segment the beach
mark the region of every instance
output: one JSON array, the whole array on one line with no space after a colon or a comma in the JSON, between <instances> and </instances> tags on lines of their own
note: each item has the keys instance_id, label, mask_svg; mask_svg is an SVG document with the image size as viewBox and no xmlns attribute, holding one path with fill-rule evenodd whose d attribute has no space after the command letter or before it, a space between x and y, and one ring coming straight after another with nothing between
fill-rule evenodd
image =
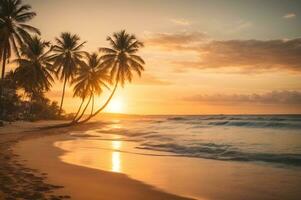
<instances>
[{"instance_id":1,"label":"beach","mask_svg":"<svg viewBox=\"0 0 301 200\"><path fill-rule=\"evenodd\" d=\"M127 118L108 118L86 124L70 127L40 129L48 125L55 125L63 122L42 122L8 125L7 133L1 132L2 149L1 154L1 183L10 180L6 186L2 185L1 189L12 198L21 197L28 199L133 199L215 199L234 200L244 199L248 200L257 199L296 199L300 197L301 176L298 153L299 141L299 126L295 127L300 117L282 116L236 116L215 116L177 117L161 116L157 117L135 116ZM281 127L276 130L268 128L270 124L282 120ZM211 124L195 129L188 129L197 122L199 124ZM239 154L232 149L239 149L234 145L241 145L240 136L244 141ZM216 124L226 124L225 120L229 121L227 129ZM253 140L258 134L262 135L260 141ZM233 125L245 125L248 120L248 127L237 127ZM260 126L260 128L250 128L250 124ZM285 148L277 144L281 141ZM294 155L289 151L295 151ZM242 149L243 146L249 151ZM284 123L285 118L288 122Z\"/></svg>"},{"instance_id":2,"label":"beach","mask_svg":"<svg viewBox=\"0 0 301 200\"><path fill-rule=\"evenodd\" d=\"M125 175L108 172L81 167L64 163L57 157L64 152L53 146L53 142L67 138L63 135L71 131L81 131L101 125L100 123L85 124L80 126L46 129L38 129L46 126L59 124L63 122L49 122L19 123L1 127L1 170L0 168L1 176L1 198L6 199L81 199L178 199L189 199L181 197L163 192L141 182L131 179Z\"/></svg>"}]
</instances>

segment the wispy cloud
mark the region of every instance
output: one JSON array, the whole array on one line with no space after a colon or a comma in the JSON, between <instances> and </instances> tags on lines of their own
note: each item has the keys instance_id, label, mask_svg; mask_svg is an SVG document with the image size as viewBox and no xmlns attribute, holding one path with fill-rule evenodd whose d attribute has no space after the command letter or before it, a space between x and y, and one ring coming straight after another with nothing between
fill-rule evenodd
<instances>
[{"instance_id":1,"label":"wispy cloud","mask_svg":"<svg viewBox=\"0 0 301 200\"><path fill-rule=\"evenodd\" d=\"M301 91L296 91L284 90L282 91L270 91L265 93L259 94L255 93L251 94L228 94L230 95L225 94L201 95L197 95L186 98L183 99L187 101L204 102L214 104L223 104L242 103L263 104L288 104L301 105Z\"/></svg>"},{"instance_id":2,"label":"wispy cloud","mask_svg":"<svg viewBox=\"0 0 301 200\"><path fill-rule=\"evenodd\" d=\"M187 26L191 25L191 22L189 20L183 19L176 19L172 18L174 19L170 19L171 22L177 25L183 26Z\"/></svg>"},{"instance_id":3,"label":"wispy cloud","mask_svg":"<svg viewBox=\"0 0 301 200\"><path fill-rule=\"evenodd\" d=\"M207 37L205 33L201 32L188 32L184 31L186 32L170 33L150 33L146 36L145 41L148 46L161 48L165 50L179 50L177 49L186 50L192 49L196 46L201 42L208 38Z\"/></svg>"},{"instance_id":4,"label":"wispy cloud","mask_svg":"<svg viewBox=\"0 0 301 200\"><path fill-rule=\"evenodd\" d=\"M284 15L283 18L288 19L296 18L296 14L294 13L288 13Z\"/></svg>"},{"instance_id":5,"label":"wispy cloud","mask_svg":"<svg viewBox=\"0 0 301 200\"><path fill-rule=\"evenodd\" d=\"M224 40L220 41L216 40L208 40L205 34L197 33L186 33L166 34L153 34L147 41L151 46L170 51L172 50L183 51L193 51L194 55L198 55L197 59L191 60L171 61L176 67L205 69L212 68L234 68L239 69L236 71L245 72L266 72L283 70L287 70L297 72L301 72L301 38L284 40L280 39L276 40Z\"/></svg>"},{"instance_id":6,"label":"wispy cloud","mask_svg":"<svg viewBox=\"0 0 301 200\"><path fill-rule=\"evenodd\" d=\"M285 41L281 40L240 40L218 41L212 41L198 48L196 51L198 51L201 59L198 63L198 68L210 68L233 67L237 67L244 71L250 71L257 72L264 71L287 70L301 72L301 38L294 39Z\"/></svg>"}]
</instances>

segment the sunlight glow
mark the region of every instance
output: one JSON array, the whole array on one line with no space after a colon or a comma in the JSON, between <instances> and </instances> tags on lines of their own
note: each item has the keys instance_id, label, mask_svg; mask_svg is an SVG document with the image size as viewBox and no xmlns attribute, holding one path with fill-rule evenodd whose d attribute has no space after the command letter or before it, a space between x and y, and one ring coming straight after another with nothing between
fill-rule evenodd
<instances>
[{"instance_id":1,"label":"sunlight glow","mask_svg":"<svg viewBox=\"0 0 301 200\"><path fill-rule=\"evenodd\" d=\"M121 172L121 156L119 151L121 147L122 143L123 142L114 140L113 142L112 140L112 147L114 151L112 153L112 164L111 171L116 172Z\"/></svg>"},{"instance_id":2,"label":"sunlight glow","mask_svg":"<svg viewBox=\"0 0 301 200\"><path fill-rule=\"evenodd\" d=\"M118 99L113 99L109 104L107 108L107 112L114 113L122 113L123 111L123 102L121 98L116 98Z\"/></svg>"},{"instance_id":3,"label":"sunlight glow","mask_svg":"<svg viewBox=\"0 0 301 200\"><path fill-rule=\"evenodd\" d=\"M112 148L115 150L120 150L121 145L121 141L112 141Z\"/></svg>"},{"instance_id":4,"label":"sunlight glow","mask_svg":"<svg viewBox=\"0 0 301 200\"><path fill-rule=\"evenodd\" d=\"M115 172L119 172L117 173L121 172L121 165L120 152L112 152L112 166L111 171Z\"/></svg>"}]
</instances>

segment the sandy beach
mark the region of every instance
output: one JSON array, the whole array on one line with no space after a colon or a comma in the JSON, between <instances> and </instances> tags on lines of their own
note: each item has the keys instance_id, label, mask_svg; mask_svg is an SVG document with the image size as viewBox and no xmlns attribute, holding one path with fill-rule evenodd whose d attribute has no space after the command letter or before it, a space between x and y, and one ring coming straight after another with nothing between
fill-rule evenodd
<instances>
[{"instance_id":1,"label":"sandy beach","mask_svg":"<svg viewBox=\"0 0 301 200\"><path fill-rule=\"evenodd\" d=\"M79 131L94 127L98 123L87 124L79 126L40 130L40 128L46 125L54 125L62 122L39 122L35 123L20 123L4 126L1 130L1 151L0 156L1 168L0 172L1 190L3 193L1 198L8 199L70 199L167 199L189 199L181 197L163 192L141 182L131 179L125 175L108 172L67 164L60 161L59 156L64 152L52 145L55 141L67 139L63 134L72 131Z\"/></svg>"},{"instance_id":2,"label":"sandy beach","mask_svg":"<svg viewBox=\"0 0 301 200\"><path fill-rule=\"evenodd\" d=\"M45 193L51 192L55 189L61 187L56 185L51 185L44 182L46 174L33 169L31 169L20 163L24 160L13 152L13 146L19 141L31 138L37 137L41 134L46 135L52 133L47 131L43 132L38 129L43 127L65 123L61 121L42 121L33 123L29 122L23 122L19 121L11 124L7 124L3 127L0 128L0 167L0 197L3 199L16 199L20 198L27 199L47 199L46 196L50 198L54 198L60 199L60 197L51 194L47 195Z\"/></svg>"},{"instance_id":3,"label":"sandy beach","mask_svg":"<svg viewBox=\"0 0 301 200\"><path fill-rule=\"evenodd\" d=\"M212 199L235 200L244 199L248 200L259 199L298 199L300 195L301 175L298 166L277 165L260 162L250 162L228 161L181 156L172 153L138 148L139 144L156 137L167 140L168 137L175 138L177 134L182 133L181 128L178 133L174 130L173 136L169 131L171 126L155 125L152 130L145 131L146 124L158 120L146 118L142 121L139 117L139 125L135 119L111 120L91 123L78 126L48 129L38 129L48 124L54 125L62 122L55 122L19 123L6 126L9 133L5 133L2 128L1 147L1 183L7 183L1 185L1 189L5 194L7 199L15 199L19 197L26 199L126 199ZM167 135L158 135L156 131L169 130ZM243 140L247 141L247 135L245 131ZM137 129L138 125L143 129ZM252 135L257 134L253 130ZM175 122L164 122L168 124ZM214 133L210 133L206 138ZM210 130L219 130L211 128Z\"/></svg>"}]
</instances>

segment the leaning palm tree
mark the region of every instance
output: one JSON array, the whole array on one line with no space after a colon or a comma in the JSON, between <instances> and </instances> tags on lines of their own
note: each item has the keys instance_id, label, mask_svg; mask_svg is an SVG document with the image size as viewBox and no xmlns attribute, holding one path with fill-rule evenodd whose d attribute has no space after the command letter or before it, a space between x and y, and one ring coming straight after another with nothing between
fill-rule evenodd
<instances>
[{"instance_id":1,"label":"leaning palm tree","mask_svg":"<svg viewBox=\"0 0 301 200\"><path fill-rule=\"evenodd\" d=\"M52 57L53 62L53 66L56 70L56 73L60 80L63 81L63 91L61 99L60 108L60 115L62 110L65 92L66 87L66 83L72 80L77 72L78 66L81 61L84 51L81 51L82 48L85 42L80 43L80 39L78 35L69 33L67 32L62 32L59 38L56 38L56 44L53 48L54 55Z\"/></svg>"},{"instance_id":2,"label":"leaning palm tree","mask_svg":"<svg viewBox=\"0 0 301 200\"><path fill-rule=\"evenodd\" d=\"M82 100L81 101L80 105L76 113L73 118L72 122L75 122L79 115L83 105L85 101L87 96L89 96L88 93L88 91L83 88L83 89L75 91L74 89L73 97L78 97Z\"/></svg>"},{"instance_id":3,"label":"leaning palm tree","mask_svg":"<svg viewBox=\"0 0 301 200\"><path fill-rule=\"evenodd\" d=\"M53 72L49 54L52 49L47 49L49 46L49 42L42 41L39 37L35 36L28 39L26 44L23 44L21 48L21 58L16 59L15 61L18 65L15 71L14 75L17 85L23 88L25 92L29 94L31 99L35 96L39 94L49 90L54 80L51 74Z\"/></svg>"},{"instance_id":4,"label":"leaning palm tree","mask_svg":"<svg viewBox=\"0 0 301 200\"><path fill-rule=\"evenodd\" d=\"M101 65L110 70L111 79L115 84L111 94L108 99L101 108L100 108L86 119L82 122L85 122L102 111L109 103L113 96L117 88L118 84L119 84L123 87L126 82L127 81L131 82L133 75L133 71L137 73L141 77L141 73L144 69L143 65L145 64L144 60L140 56L136 55L140 48L143 47L143 43L138 40L134 35L126 33L123 29L122 31L114 33L112 37L108 37L106 40L110 42L111 48L100 48L99 51L104 53L104 55L100 57L103 61Z\"/></svg>"},{"instance_id":5,"label":"leaning palm tree","mask_svg":"<svg viewBox=\"0 0 301 200\"><path fill-rule=\"evenodd\" d=\"M2 68L1 79L3 79L5 74L5 68L7 63L13 52L19 57L20 53L18 48L30 37L30 33L40 34L38 29L27 24L26 23L34 17L36 13L31 11L31 6L22 3L22 0L0 0L0 58L2 61Z\"/></svg>"},{"instance_id":6,"label":"leaning palm tree","mask_svg":"<svg viewBox=\"0 0 301 200\"><path fill-rule=\"evenodd\" d=\"M76 116L78 115L83 103L85 98L90 97L86 105L83 110L79 116L74 118L74 121L79 121L84 114L92 98L92 104L91 113L93 113L94 101L94 97L99 95L103 92L103 88L109 89L108 85L111 81L107 68L102 67L101 59L96 53L88 54L87 52L85 61L81 62L80 67L78 70L77 76L75 78L72 82L74 85L74 96L78 96L82 98L82 102L78 112Z\"/></svg>"}]
</instances>

